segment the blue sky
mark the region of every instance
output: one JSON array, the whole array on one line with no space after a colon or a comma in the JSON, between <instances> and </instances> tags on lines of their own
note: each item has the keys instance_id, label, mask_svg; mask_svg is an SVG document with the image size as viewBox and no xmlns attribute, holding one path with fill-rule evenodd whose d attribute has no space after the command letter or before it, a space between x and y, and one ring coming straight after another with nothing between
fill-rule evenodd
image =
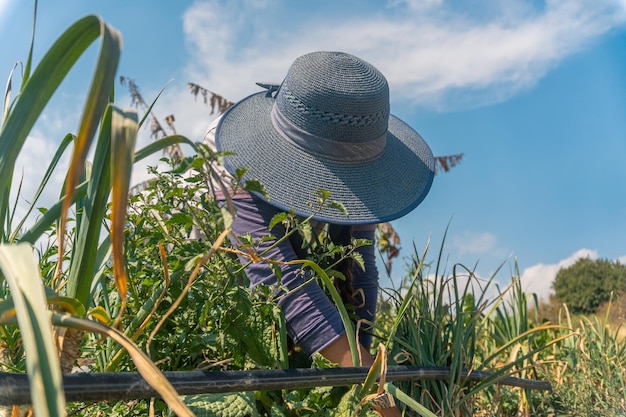
<instances>
[{"instance_id":1,"label":"blue sky","mask_svg":"<svg viewBox=\"0 0 626 417\"><path fill-rule=\"evenodd\" d=\"M235 101L257 91L254 81L280 82L293 59L312 50L341 50L361 56L386 74L391 88L392 112L413 126L429 143L435 155L464 154L463 162L451 171L437 176L428 197L414 212L392 223L402 238L403 256L411 255L413 244L421 251L431 238L430 259L436 259L445 231L449 227L443 251L448 271L456 262L474 268L485 278L504 263L499 282L508 283L516 259L526 288L545 297L556 272L582 255L626 261L626 74L626 0L560 0L538 1L355 0L303 2L272 0L199 1L40 0L36 32L35 63L67 26L86 14L97 14L123 34L123 49L119 74L135 79L148 102L169 82L154 111L160 118L174 113L178 132L198 141L212 118L207 107L190 96L186 82L194 82ZM22 160L26 183L25 196L38 183L42 161L49 157L65 133L76 130L79 112L92 70L95 46L63 85L28 140ZM6 80L15 62L26 59L31 34L33 1L0 0L0 78ZM117 92L117 105L130 106L130 99L123 85ZM394 281L403 273L402 259L394 267ZM146 176L143 166L135 171L137 182ZM140 141L149 142L149 132L143 132Z\"/></svg>"}]
</instances>

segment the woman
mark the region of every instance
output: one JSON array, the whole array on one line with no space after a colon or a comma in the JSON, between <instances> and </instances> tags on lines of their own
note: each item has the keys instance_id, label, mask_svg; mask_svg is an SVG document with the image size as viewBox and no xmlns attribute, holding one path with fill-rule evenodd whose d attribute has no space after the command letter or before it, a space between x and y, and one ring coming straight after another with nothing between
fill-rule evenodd
<instances>
[{"instance_id":1,"label":"woman","mask_svg":"<svg viewBox=\"0 0 626 417\"><path fill-rule=\"evenodd\" d=\"M269 231L268 225L276 213L292 210L298 215L330 224L343 235L344 242L352 237L374 241L375 224L396 219L412 211L428 194L434 175L434 160L429 147L419 134L389 112L389 89L385 77L370 64L352 55L338 52L315 52L296 58L280 86L270 86L267 91L251 95L233 106L210 128L205 140L218 150L227 152L224 175L245 167L244 180L257 179L267 191L267 196L239 191L232 196L236 212L233 228L235 235L250 235L266 258L287 261L298 259L298 245L291 239L280 240L285 231L280 224ZM331 361L343 366L353 366L348 341L339 313L317 282L302 274L300 265L283 265L281 269L281 286L288 291L278 300L285 316L289 335L307 354L318 352ZM373 323L376 306L378 282L374 245L358 248L365 262L365 270L353 266L351 284L359 307L356 312L363 319ZM251 285L263 284L276 285L277 279L269 265L242 258ZM368 350L373 340L368 332L359 332L362 366L369 366L374 361ZM329 192L331 201L341 203L345 211L334 205L317 206L320 189ZM385 416L397 415L397 408L390 407ZM265 241L260 239L271 234L277 241Z\"/></svg>"}]
</instances>

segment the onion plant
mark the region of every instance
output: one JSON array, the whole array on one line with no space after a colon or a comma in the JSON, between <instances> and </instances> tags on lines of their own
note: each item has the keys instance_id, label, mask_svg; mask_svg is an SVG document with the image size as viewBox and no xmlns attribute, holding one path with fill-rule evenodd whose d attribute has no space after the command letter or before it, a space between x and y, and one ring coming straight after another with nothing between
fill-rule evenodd
<instances>
[{"instance_id":1,"label":"onion plant","mask_svg":"<svg viewBox=\"0 0 626 417\"><path fill-rule=\"evenodd\" d=\"M493 292L493 298L489 298L495 275L486 280L479 279L471 269L459 264L453 266L449 276L443 270L442 260L443 244L432 275L425 275L426 268L424 261L427 251L420 255L415 251L410 279L400 290L389 292L390 311L386 311L388 328L382 329L382 333L391 349L393 363L405 365L447 367L451 370L446 381L427 380L398 384L410 396L438 415L452 416L473 415L476 398L479 394L491 396L501 379L508 376L537 377L533 370L540 365L537 355L570 335L566 334L545 339L546 331L562 327L549 324L536 325L527 318L528 305L526 295L522 291L518 276L513 278L513 283L504 292ZM464 373L474 371L490 371L490 377L471 383L465 380ZM521 411L528 410L528 404L524 404Z\"/></svg>"},{"instance_id":2,"label":"onion plant","mask_svg":"<svg viewBox=\"0 0 626 417\"><path fill-rule=\"evenodd\" d=\"M553 408L561 414L576 415L589 415L620 416L626 414L626 338L620 330L623 330L623 323L617 328L613 328L609 320L610 303L605 315L597 316L572 317L566 304L562 306L558 319L574 337L566 339L552 350L550 366L543 370L544 377L554 381Z\"/></svg>"}]
</instances>

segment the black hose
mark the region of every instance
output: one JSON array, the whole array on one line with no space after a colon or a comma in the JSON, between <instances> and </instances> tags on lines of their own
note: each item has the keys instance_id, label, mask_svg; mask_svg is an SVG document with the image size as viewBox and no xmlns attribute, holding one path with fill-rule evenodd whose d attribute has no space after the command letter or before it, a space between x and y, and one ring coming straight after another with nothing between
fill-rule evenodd
<instances>
[{"instance_id":1,"label":"black hose","mask_svg":"<svg viewBox=\"0 0 626 417\"><path fill-rule=\"evenodd\" d=\"M344 367L346 368L237 371L206 372L200 371L175 371L163 373L180 395L210 393L217 393L307 388L321 386L342 386L363 383L369 368ZM79 373L62 375L66 401L70 402L149 398L160 396L136 371L125 373ZM29 383L26 374L0 373L0 405L15 405L31 403ZM436 367L393 366L387 368L387 381L424 380L448 380L450 376L450 368ZM548 382L509 377L500 377L493 373L481 371L463 372L462 379L468 381L478 381L489 378L500 384L539 390L552 390Z\"/></svg>"}]
</instances>

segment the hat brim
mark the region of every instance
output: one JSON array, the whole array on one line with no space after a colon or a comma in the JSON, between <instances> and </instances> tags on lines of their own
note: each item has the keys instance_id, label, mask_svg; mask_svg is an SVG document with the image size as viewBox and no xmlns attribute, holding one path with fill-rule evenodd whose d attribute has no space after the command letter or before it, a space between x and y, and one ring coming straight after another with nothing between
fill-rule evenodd
<instances>
[{"instance_id":1,"label":"hat brim","mask_svg":"<svg viewBox=\"0 0 626 417\"><path fill-rule=\"evenodd\" d=\"M421 203L430 189L434 176L434 158L428 145L416 131L394 116L390 116L385 148L379 156L370 161L345 163L316 158L284 139L275 129L270 118L270 113L275 100L263 92L249 96L230 108L222 117L216 129L216 145L218 150L233 153L225 158L225 168L233 174L237 168L246 168L244 180L256 179L267 189L269 199L262 197L275 207L286 211L293 209L296 214L303 216L314 214L314 218L321 221L338 224L366 224L387 222L403 216L411 211ZM318 202L320 189L330 192L329 200L343 204L348 214L327 205L320 208Z\"/></svg>"}]
</instances>

